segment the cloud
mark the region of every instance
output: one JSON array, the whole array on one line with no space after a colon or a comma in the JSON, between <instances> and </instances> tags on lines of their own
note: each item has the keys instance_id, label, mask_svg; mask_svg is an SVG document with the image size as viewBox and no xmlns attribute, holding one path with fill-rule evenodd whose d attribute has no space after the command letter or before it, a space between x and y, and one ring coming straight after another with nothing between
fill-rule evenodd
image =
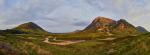
<instances>
[{"instance_id":1,"label":"cloud","mask_svg":"<svg viewBox=\"0 0 150 55\"><path fill-rule=\"evenodd\" d=\"M4 9L4 0L0 0L0 12L2 12ZM1 14L2 13L0 13L0 14Z\"/></svg>"},{"instance_id":2,"label":"cloud","mask_svg":"<svg viewBox=\"0 0 150 55\"><path fill-rule=\"evenodd\" d=\"M0 0L0 5L2 6L4 4L4 0Z\"/></svg>"},{"instance_id":3,"label":"cloud","mask_svg":"<svg viewBox=\"0 0 150 55\"><path fill-rule=\"evenodd\" d=\"M150 30L150 25L149 27L150 22L148 21L150 17L150 0L11 0L13 1L7 0L0 0L0 29L3 29L12 28L22 23L23 23L31 21L36 23L43 27L45 29L51 32L70 32L78 29L82 29L89 25L95 17L99 16L103 16L117 20L121 18L128 20L128 21L136 26L141 25L139 26L143 26Z\"/></svg>"}]
</instances>

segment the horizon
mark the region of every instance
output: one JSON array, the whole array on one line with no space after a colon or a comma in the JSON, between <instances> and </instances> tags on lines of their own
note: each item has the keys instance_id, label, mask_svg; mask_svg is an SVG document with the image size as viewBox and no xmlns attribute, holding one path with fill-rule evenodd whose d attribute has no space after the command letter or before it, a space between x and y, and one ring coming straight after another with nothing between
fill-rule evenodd
<instances>
[{"instance_id":1,"label":"horizon","mask_svg":"<svg viewBox=\"0 0 150 55\"><path fill-rule=\"evenodd\" d=\"M150 0L128 0L113 0L109 1L103 0L60 0L62 1L54 0L43 0L45 1L39 0L11 0L13 1L7 0L0 0L0 12L1 10L0 17L0 28L1 30L5 29L9 29L17 26L23 23L29 22L33 22L37 24L43 28L44 29L50 32L57 33L71 32L72 31L83 29L87 26L98 16L100 16L110 18L114 20L124 19L135 26L135 27L140 26L144 27L145 28L149 31L150 31L150 23L148 18L150 18Z\"/></svg>"},{"instance_id":2,"label":"horizon","mask_svg":"<svg viewBox=\"0 0 150 55\"><path fill-rule=\"evenodd\" d=\"M88 27L88 25L90 25L97 17L92 22L90 22L90 24L87 25L86 27L83 28L83 29L78 29L73 31L70 31L70 32L51 32L45 29L44 30L51 33L70 33L70 32L73 32L78 30L84 30L85 28ZM44 28L34 22L26 22L18 25L19 25L15 26L18 27L18 26L26 23L33 23L41 27L43 29ZM108 18L108 19L111 19L115 21L118 21L121 20L120 18L119 20L115 20L111 18ZM146 28L141 26L139 27ZM102 17L102 16L98 16L98 17ZM127 20L123 19L128 22ZM104 18L107 18L107 17L104 17ZM138 27L138 26L135 26L135 27ZM15 27L13 27L14 29ZM9 28L12 29L12 28ZM148 31L147 29L146 29ZM130 23L131 24L131 23ZM134 25L133 26L134 26ZM5 29L6 30L6 29Z\"/></svg>"}]
</instances>

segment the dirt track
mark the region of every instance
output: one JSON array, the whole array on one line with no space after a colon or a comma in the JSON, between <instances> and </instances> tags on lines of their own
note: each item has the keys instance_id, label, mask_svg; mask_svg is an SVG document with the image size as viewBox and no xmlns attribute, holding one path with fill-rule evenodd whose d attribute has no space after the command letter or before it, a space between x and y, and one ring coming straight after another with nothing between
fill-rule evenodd
<instances>
[{"instance_id":1,"label":"dirt track","mask_svg":"<svg viewBox=\"0 0 150 55\"><path fill-rule=\"evenodd\" d=\"M78 40L74 41L64 40L60 42L49 42L49 38L45 38L45 40L43 42L50 44L59 45L63 45L61 46L68 45L76 43L84 42L86 40ZM56 41L57 41L57 40L56 39Z\"/></svg>"}]
</instances>

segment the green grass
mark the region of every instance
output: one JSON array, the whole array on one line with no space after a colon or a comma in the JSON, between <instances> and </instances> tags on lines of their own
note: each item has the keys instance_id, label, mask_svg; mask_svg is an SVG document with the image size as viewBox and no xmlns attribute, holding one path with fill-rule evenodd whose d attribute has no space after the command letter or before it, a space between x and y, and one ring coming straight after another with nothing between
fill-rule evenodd
<instances>
[{"instance_id":1,"label":"green grass","mask_svg":"<svg viewBox=\"0 0 150 55\"><path fill-rule=\"evenodd\" d=\"M0 41L8 44L13 48L17 50L16 53L18 53L20 55L149 55L150 53L150 34L148 33L146 34L144 34L136 36L122 36L118 35L110 36L102 36L95 34L84 35L82 34L76 35L78 34L49 34L52 36L49 38L57 37L59 39L68 40L72 40L85 39L86 41L84 42L73 44L65 46L52 45L41 42L43 41L45 37L44 35L26 34L19 35L15 34L8 34L0 37ZM100 41L96 39L103 38L107 38L105 37L110 37L119 38L112 41ZM8 54L0 49L0 54L2 55L6 55Z\"/></svg>"}]
</instances>

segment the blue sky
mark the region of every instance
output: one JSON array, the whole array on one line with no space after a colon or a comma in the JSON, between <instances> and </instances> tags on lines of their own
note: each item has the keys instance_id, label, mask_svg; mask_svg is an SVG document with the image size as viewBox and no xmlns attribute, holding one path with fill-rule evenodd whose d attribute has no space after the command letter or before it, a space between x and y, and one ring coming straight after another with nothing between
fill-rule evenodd
<instances>
[{"instance_id":1,"label":"blue sky","mask_svg":"<svg viewBox=\"0 0 150 55\"><path fill-rule=\"evenodd\" d=\"M100 16L111 18L115 20L124 19L125 19L129 22L135 26L142 26L149 30L150 32L150 21L149 23L150 17L150 0L0 0L0 29L7 29L15 27L20 24L28 22L34 22L46 30L47 30L50 32L70 32L76 30L85 28L88 24L90 24L95 17Z\"/></svg>"}]
</instances>

